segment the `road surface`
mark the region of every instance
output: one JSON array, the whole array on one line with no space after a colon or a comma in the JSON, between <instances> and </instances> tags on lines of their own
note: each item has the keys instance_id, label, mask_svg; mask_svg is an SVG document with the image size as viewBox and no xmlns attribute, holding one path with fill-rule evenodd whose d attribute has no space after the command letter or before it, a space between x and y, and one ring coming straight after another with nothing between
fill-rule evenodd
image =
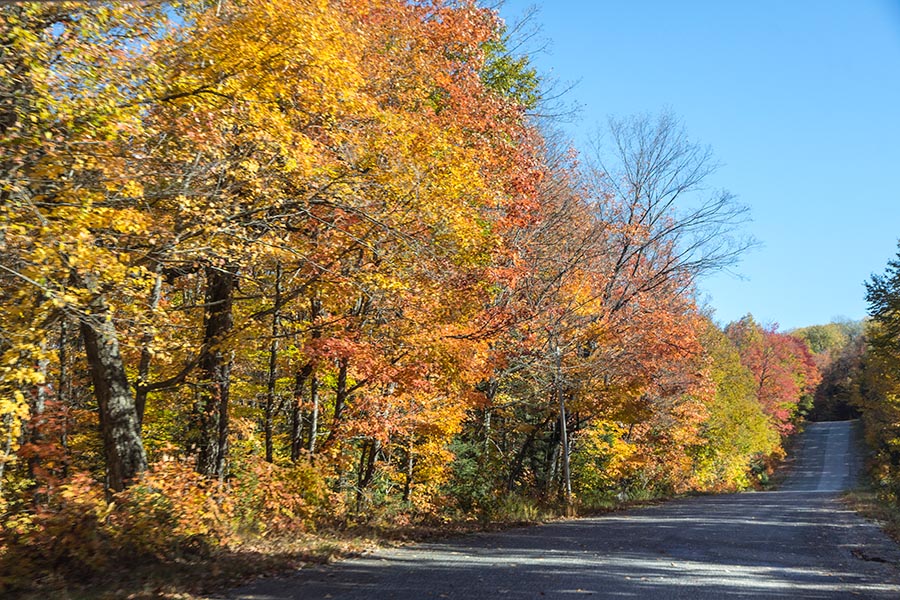
<instances>
[{"instance_id":1,"label":"road surface","mask_svg":"<svg viewBox=\"0 0 900 600\"><path fill-rule=\"evenodd\" d=\"M231 592L226 598L237 600L485 599L569 599L581 597L693 599L752 598L830 599L857 598L900 599L900 550L877 528L837 502L838 493L855 485L860 472L857 425L851 422L809 424L799 446L793 471L779 491L696 497L595 518L586 518L377 552L329 566L302 569L290 578L264 580Z\"/></svg>"}]
</instances>

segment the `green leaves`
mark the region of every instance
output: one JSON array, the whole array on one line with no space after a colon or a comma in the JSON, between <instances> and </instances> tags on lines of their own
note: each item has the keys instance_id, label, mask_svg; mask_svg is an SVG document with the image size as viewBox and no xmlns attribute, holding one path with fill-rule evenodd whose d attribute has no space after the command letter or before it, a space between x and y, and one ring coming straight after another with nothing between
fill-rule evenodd
<instances>
[{"instance_id":1,"label":"green leaves","mask_svg":"<svg viewBox=\"0 0 900 600\"><path fill-rule=\"evenodd\" d=\"M880 275L872 275L871 279L865 283L866 291L866 300L869 305L869 315L876 326L871 330L869 341L874 350L878 353L895 358L900 358L900 251L898 256L888 262L885 272Z\"/></svg>"},{"instance_id":2,"label":"green leaves","mask_svg":"<svg viewBox=\"0 0 900 600\"><path fill-rule=\"evenodd\" d=\"M485 54L484 66L481 71L481 78L489 89L503 96L513 99L524 109L529 110L535 108L541 100L541 89L542 81L536 70L532 65L528 56L514 56L508 51L509 38L504 31L498 38L485 43L483 47Z\"/></svg>"}]
</instances>

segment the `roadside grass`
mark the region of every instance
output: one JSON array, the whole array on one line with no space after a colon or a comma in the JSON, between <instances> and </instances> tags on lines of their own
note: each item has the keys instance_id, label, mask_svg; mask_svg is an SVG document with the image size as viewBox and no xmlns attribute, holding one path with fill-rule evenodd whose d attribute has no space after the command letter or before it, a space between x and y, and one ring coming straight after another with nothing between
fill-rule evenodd
<instances>
[{"instance_id":1,"label":"roadside grass","mask_svg":"<svg viewBox=\"0 0 900 600\"><path fill-rule=\"evenodd\" d=\"M841 499L844 504L868 519L877 523L895 542L900 543L900 510L881 499L875 491L869 488L861 488L844 493Z\"/></svg>"},{"instance_id":2,"label":"roadside grass","mask_svg":"<svg viewBox=\"0 0 900 600\"><path fill-rule=\"evenodd\" d=\"M900 507L879 495L872 476L871 455L868 460L869 464L864 468L861 484L857 488L844 493L841 497L841 501L847 506L863 516L879 525L884 532L900 545ZM859 428L856 433L857 437L857 443L863 443L861 438L862 432Z\"/></svg>"}]
</instances>

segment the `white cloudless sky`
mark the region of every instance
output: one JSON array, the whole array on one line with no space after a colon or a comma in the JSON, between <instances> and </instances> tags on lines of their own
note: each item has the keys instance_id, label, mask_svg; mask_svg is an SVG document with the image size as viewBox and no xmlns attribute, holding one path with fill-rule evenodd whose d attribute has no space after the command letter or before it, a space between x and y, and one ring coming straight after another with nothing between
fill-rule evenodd
<instances>
[{"instance_id":1,"label":"white cloudless sky","mask_svg":"<svg viewBox=\"0 0 900 600\"><path fill-rule=\"evenodd\" d=\"M750 208L753 221L746 228L763 246L747 254L735 270L740 277L720 273L700 283L700 298L715 310L715 319L723 324L751 312L761 323L777 323L784 329L829 322L835 318L859 319L865 317L864 281L885 269L887 261L895 256L900 235L900 0L762 0L751 2L640 0L507 0L499 14L511 25L530 7L538 8L533 20L541 29L532 47L547 46L532 58L540 73L563 82L576 83L567 100L582 107L577 120L563 126L578 147L587 152L589 136L613 116L670 110L681 119L691 139L710 146L722 166L710 182L713 187L728 189Z\"/></svg>"}]
</instances>

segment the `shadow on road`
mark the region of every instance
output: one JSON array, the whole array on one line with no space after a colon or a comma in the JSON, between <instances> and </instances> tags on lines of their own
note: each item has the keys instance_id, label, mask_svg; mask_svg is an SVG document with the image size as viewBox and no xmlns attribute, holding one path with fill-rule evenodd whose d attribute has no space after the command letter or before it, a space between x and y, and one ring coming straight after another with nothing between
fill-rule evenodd
<instances>
[{"instance_id":1,"label":"shadow on road","mask_svg":"<svg viewBox=\"0 0 900 600\"><path fill-rule=\"evenodd\" d=\"M505 598L567 598L592 595L605 598L900 598L900 578L891 563L900 559L897 548L876 528L836 501L839 491L851 486L859 474L860 460L853 423L809 425L794 469L780 491L690 498L653 507L601 517L558 522L541 526L379 552L335 566L303 571L290 580L263 582L236 592L231 598L266 600L391 598L401 600L432 598L470 599Z\"/></svg>"}]
</instances>

